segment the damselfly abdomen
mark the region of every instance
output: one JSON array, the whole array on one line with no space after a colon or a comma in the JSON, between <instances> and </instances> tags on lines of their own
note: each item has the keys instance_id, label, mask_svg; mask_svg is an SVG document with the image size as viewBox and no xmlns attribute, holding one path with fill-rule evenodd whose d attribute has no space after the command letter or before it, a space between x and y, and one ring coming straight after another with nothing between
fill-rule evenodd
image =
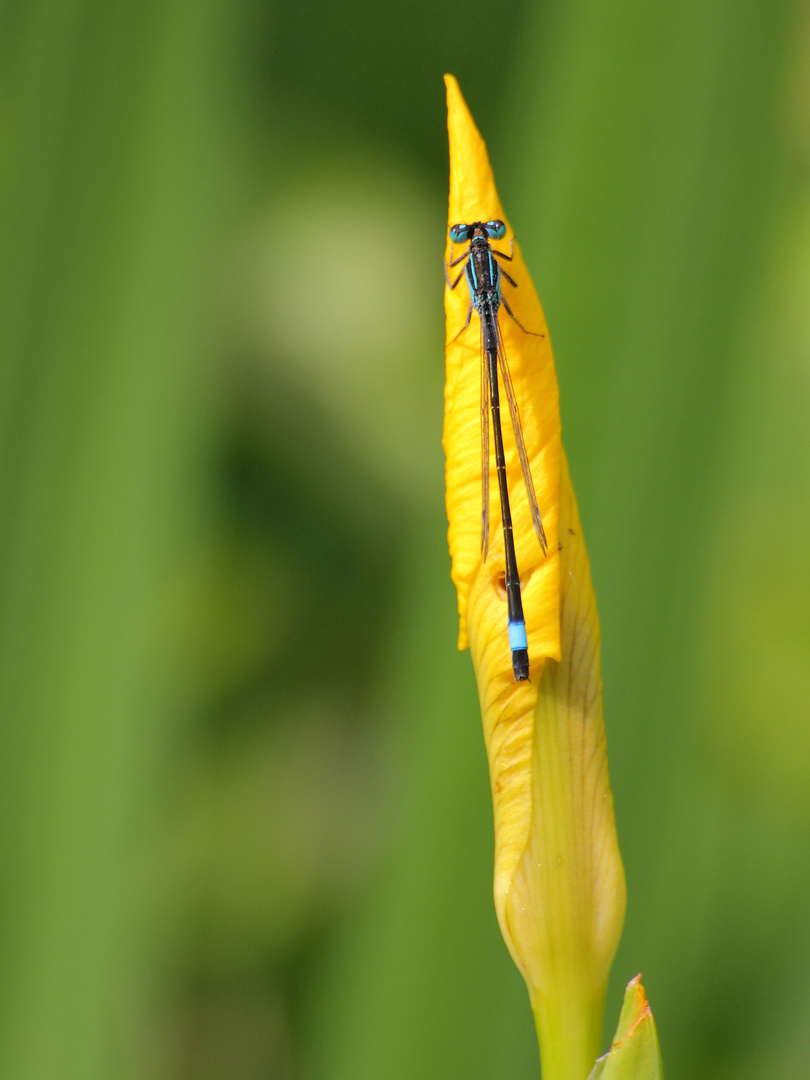
<instances>
[{"instance_id":1,"label":"damselfly abdomen","mask_svg":"<svg viewBox=\"0 0 810 1080\"><path fill-rule=\"evenodd\" d=\"M449 231L450 243L469 245L462 255L454 260L452 245L449 267L463 264L457 277L451 282L445 263L445 272L449 288L454 289L465 276L471 298L466 320L457 337L468 327L474 310L479 316L481 332L481 406L482 492L481 547L484 561L487 557L489 542L489 523L490 413L491 417L504 540L508 636L515 681L529 679L528 643L514 541L500 413L499 374L506 393L510 416L534 528L543 552L547 551L547 543L538 506L521 424L518 404L508 365L499 324L499 310L502 306L523 332L528 333L515 318L501 289L502 277L513 287L518 287L498 260L512 261L513 245L509 254L494 249L489 241L504 239L506 232L505 223L499 220L453 225Z\"/></svg>"}]
</instances>

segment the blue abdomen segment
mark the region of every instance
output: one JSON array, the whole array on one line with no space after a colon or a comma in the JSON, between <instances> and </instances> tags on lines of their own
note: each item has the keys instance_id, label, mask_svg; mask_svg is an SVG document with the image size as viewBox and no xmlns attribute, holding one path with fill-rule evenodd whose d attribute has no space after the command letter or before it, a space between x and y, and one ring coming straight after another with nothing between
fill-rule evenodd
<instances>
[{"instance_id":1,"label":"blue abdomen segment","mask_svg":"<svg viewBox=\"0 0 810 1080\"><path fill-rule=\"evenodd\" d=\"M508 621L508 633L510 650L513 652L520 650L526 650L528 646L525 621Z\"/></svg>"}]
</instances>

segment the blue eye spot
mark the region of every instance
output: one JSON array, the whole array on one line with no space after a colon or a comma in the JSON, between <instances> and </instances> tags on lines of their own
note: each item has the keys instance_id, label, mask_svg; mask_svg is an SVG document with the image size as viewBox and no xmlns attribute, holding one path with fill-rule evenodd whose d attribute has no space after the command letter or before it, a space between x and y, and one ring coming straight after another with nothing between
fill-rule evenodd
<instances>
[{"instance_id":1,"label":"blue eye spot","mask_svg":"<svg viewBox=\"0 0 810 1080\"><path fill-rule=\"evenodd\" d=\"M449 237L453 243L460 243L467 240L467 225L462 223L451 226L449 233Z\"/></svg>"},{"instance_id":2,"label":"blue eye spot","mask_svg":"<svg viewBox=\"0 0 810 1080\"><path fill-rule=\"evenodd\" d=\"M490 239L500 240L506 235L506 227L503 221L497 220L493 220L486 223L485 228Z\"/></svg>"}]
</instances>

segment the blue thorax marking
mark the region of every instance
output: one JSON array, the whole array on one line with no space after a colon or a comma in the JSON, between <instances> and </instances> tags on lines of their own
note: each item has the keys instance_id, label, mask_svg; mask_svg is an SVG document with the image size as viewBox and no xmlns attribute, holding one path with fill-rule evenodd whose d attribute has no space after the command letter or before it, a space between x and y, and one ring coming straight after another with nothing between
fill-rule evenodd
<instances>
[{"instance_id":1,"label":"blue thorax marking","mask_svg":"<svg viewBox=\"0 0 810 1080\"><path fill-rule=\"evenodd\" d=\"M478 288L475 271L474 260L469 257L466 267L466 274L469 288L472 296L475 298Z\"/></svg>"},{"instance_id":2,"label":"blue thorax marking","mask_svg":"<svg viewBox=\"0 0 810 1080\"><path fill-rule=\"evenodd\" d=\"M491 251L488 246L488 256L490 271L490 280L495 288L499 288L499 276L498 271L496 268L497 264L496 264Z\"/></svg>"}]
</instances>

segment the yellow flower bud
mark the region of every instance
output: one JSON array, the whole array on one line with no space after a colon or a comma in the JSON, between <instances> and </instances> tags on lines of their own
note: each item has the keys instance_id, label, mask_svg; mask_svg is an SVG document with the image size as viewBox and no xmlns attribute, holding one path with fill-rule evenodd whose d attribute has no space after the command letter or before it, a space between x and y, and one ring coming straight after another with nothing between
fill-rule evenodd
<instances>
[{"instance_id":1,"label":"yellow flower bud","mask_svg":"<svg viewBox=\"0 0 810 1080\"><path fill-rule=\"evenodd\" d=\"M490 453L490 545L486 560L481 549L482 482L481 331L477 313L462 332L471 300L465 281L444 291L447 327L444 437L449 544L460 619L459 648L470 646L477 680L489 763L495 823L494 903L504 939L527 984L537 1024L545 1080L584 1080L597 1057L607 977L623 922L625 890L609 785L602 709L598 618L578 513L561 445L557 380L544 314L516 243L505 266L516 287L501 285L514 319L502 310L498 322L520 412L527 454L548 546L545 554L535 533L508 411L503 413L505 459L530 658L530 681L513 681L504 590L504 551L494 459ZM450 149L449 223L506 221L506 238L492 246L509 254L513 234L501 207L485 146L453 76L446 76Z\"/></svg>"}]
</instances>

